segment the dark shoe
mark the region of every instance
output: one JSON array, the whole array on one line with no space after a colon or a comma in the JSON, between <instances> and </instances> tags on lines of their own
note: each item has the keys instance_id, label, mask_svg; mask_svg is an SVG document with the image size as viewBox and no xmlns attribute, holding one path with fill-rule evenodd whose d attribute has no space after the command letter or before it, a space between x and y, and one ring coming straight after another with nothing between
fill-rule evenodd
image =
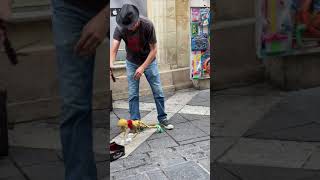
<instances>
[{"instance_id":1,"label":"dark shoe","mask_svg":"<svg viewBox=\"0 0 320 180\"><path fill-rule=\"evenodd\" d=\"M160 122L161 126L168 130L170 130L174 129L174 126L171 124L170 124L168 120L164 120Z\"/></svg>"}]
</instances>

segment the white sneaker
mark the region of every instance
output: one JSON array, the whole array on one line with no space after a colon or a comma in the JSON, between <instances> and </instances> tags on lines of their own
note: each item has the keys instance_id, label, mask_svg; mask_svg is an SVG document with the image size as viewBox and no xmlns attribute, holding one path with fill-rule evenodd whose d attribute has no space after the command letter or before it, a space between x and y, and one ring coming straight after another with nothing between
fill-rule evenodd
<instances>
[{"instance_id":1,"label":"white sneaker","mask_svg":"<svg viewBox=\"0 0 320 180\"><path fill-rule=\"evenodd\" d=\"M174 129L174 126L171 124L170 124L168 120L164 120L160 122L161 126L163 126L165 129L170 130Z\"/></svg>"}]
</instances>

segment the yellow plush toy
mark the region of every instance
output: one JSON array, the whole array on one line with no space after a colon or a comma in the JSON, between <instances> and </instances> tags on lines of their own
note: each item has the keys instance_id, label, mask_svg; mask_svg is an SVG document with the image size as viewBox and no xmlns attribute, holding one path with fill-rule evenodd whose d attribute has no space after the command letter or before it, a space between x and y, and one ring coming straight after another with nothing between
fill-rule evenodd
<instances>
[{"instance_id":1,"label":"yellow plush toy","mask_svg":"<svg viewBox=\"0 0 320 180\"><path fill-rule=\"evenodd\" d=\"M123 141L126 142L127 137L129 128L135 135L134 136L134 137L140 132L147 128L158 128L158 125L148 125L144 123L140 120L133 120L119 119L117 126L121 128L121 132L123 133Z\"/></svg>"}]
</instances>

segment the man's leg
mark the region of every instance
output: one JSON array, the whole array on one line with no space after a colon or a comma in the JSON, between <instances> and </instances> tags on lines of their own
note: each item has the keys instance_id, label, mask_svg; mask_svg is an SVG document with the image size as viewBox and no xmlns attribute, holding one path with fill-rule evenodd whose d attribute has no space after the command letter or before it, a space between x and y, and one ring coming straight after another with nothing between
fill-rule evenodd
<instances>
[{"instance_id":1,"label":"man's leg","mask_svg":"<svg viewBox=\"0 0 320 180\"><path fill-rule=\"evenodd\" d=\"M129 103L129 107L130 119L135 120L139 120L141 119L139 107L139 86L140 80L136 80L134 79L134 75L138 67L139 66L129 61L127 61L126 64L127 75L128 83L128 94L129 98L128 99Z\"/></svg>"},{"instance_id":2,"label":"man's leg","mask_svg":"<svg viewBox=\"0 0 320 180\"><path fill-rule=\"evenodd\" d=\"M158 68L157 61L155 60L146 68L144 73L149 83L152 90L158 114L158 120L161 124L162 121L167 119L167 115L165 112L164 94L162 89L159 71Z\"/></svg>"},{"instance_id":3,"label":"man's leg","mask_svg":"<svg viewBox=\"0 0 320 180\"><path fill-rule=\"evenodd\" d=\"M66 180L97 180L97 172L94 158L93 147L92 122L92 111L91 107L92 103L93 74L94 68L94 55L84 57L80 57L74 53L74 47L80 36L83 26L92 18L94 13L90 14L67 4L60 0L53 0L53 28L55 45L56 45L58 65L58 75L60 88L60 92L63 102L60 131L63 154L65 165L65 172Z\"/></svg>"}]
</instances>

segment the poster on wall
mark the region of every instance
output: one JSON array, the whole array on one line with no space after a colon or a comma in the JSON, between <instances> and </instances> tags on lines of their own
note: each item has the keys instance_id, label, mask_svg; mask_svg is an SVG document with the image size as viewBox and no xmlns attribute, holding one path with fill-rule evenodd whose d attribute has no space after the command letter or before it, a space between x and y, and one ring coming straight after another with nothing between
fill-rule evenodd
<instances>
[{"instance_id":1,"label":"poster on wall","mask_svg":"<svg viewBox=\"0 0 320 180\"><path fill-rule=\"evenodd\" d=\"M210 78L210 22L211 24L210 15L210 7L191 7L190 12L190 24L191 56L191 79L205 79Z\"/></svg>"},{"instance_id":2,"label":"poster on wall","mask_svg":"<svg viewBox=\"0 0 320 180\"><path fill-rule=\"evenodd\" d=\"M257 4L257 32L257 55L261 58L276 56L282 56L320 52L320 0L259 0Z\"/></svg>"}]
</instances>

